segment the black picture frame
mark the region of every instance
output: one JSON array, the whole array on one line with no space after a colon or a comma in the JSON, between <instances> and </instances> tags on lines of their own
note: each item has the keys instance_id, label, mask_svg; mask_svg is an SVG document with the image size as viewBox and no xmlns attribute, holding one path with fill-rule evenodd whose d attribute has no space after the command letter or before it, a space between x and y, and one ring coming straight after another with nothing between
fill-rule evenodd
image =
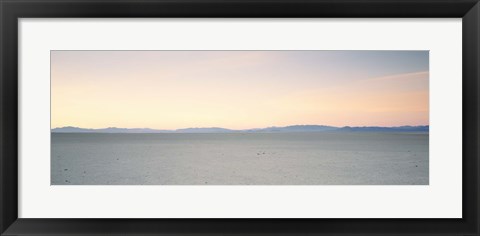
<instances>
[{"instance_id":1,"label":"black picture frame","mask_svg":"<svg viewBox=\"0 0 480 236\"><path fill-rule=\"evenodd\" d=\"M0 0L1 24L1 69L0 161L1 180L0 189L0 231L1 235L144 235L184 235L188 234L221 235L233 234L250 235L382 235L479 235L479 143L479 82L480 6L477 0L254 0L141 0L120 0L116 1L102 0ZM59 17L73 18L163 17L318 17L374 17L398 18L412 17L427 18L462 18L463 56L462 101L463 117L463 183L463 218L459 219L28 219L18 218L18 60L18 18L57 18ZM37 200L42 205L42 199Z\"/></svg>"}]
</instances>

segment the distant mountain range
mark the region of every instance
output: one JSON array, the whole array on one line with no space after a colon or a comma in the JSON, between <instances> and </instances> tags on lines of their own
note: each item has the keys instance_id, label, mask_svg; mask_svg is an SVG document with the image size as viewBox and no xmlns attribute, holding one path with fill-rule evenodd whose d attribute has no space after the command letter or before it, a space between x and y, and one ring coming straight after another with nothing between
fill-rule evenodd
<instances>
[{"instance_id":1,"label":"distant mountain range","mask_svg":"<svg viewBox=\"0 0 480 236\"><path fill-rule=\"evenodd\" d=\"M253 129L235 130L216 127L198 128L190 128L171 130L163 130L144 128L119 128L113 127L98 129L89 129L69 126L67 127L55 128L50 131L54 133L252 133L291 132L328 132L326 131L335 132L429 132L429 126L408 126L386 127L373 126L353 127L347 126L343 127L339 127L319 125L291 125L293 126L277 127L272 127Z\"/></svg>"}]
</instances>

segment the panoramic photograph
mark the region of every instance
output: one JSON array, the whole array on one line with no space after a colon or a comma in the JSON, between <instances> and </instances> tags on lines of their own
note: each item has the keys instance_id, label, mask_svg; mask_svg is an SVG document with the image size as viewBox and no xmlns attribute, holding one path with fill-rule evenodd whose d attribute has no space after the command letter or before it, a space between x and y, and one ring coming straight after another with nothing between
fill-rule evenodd
<instances>
[{"instance_id":1,"label":"panoramic photograph","mask_svg":"<svg viewBox=\"0 0 480 236\"><path fill-rule=\"evenodd\" d=\"M296 50L244 51L71 51L51 51L51 185L429 185L429 51Z\"/></svg>"}]
</instances>

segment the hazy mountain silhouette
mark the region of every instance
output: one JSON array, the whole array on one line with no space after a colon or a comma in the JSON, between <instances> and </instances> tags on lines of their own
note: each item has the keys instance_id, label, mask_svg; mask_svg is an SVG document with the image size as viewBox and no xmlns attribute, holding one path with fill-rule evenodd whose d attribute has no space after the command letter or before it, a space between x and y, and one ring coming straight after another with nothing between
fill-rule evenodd
<instances>
[{"instance_id":1,"label":"hazy mountain silhouette","mask_svg":"<svg viewBox=\"0 0 480 236\"><path fill-rule=\"evenodd\" d=\"M236 132L236 130L227 129L223 128L215 127L212 127L208 128L192 128L178 129L173 131L173 132L178 133L225 133Z\"/></svg>"},{"instance_id":2,"label":"hazy mountain silhouette","mask_svg":"<svg viewBox=\"0 0 480 236\"><path fill-rule=\"evenodd\" d=\"M359 127L353 127L345 126L347 127L338 128L337 131L352 132L428 132L429 130L429 126L408 126L388 127L369 126Z\"/></svg>"},{"instance_id":3,"label":"hazy mountain silhouette","mask_svg":"<svg viewBox=\"0 0 480 236\"><path fill-rule=\"evenodd\" d=\"M236 130L217 127L197 128L188 128L172 130L162 130L146 128L119 128L113 127L98 129L93 129L74 127L71 126L51 129L51 132L56 133L234 133L245 132L250 133L293 132L429 132L429 126L409 126L387 127L373 126L353 127L347 126L343 127L339 127L319 125L291 125L293 126L277 127L272 127L252 129Z\"/></svg>"},{"instance_id":4,"label":"hazy mountain silhouette","mask_svg":"<svg viewBox=\"0 0 480 236\"><path fill-rule=\"evenodd\" d=\"M170 132L172 131L164 130L160 130L145 128L121 128L111 127L99 129L89 129L76 127L68 126L69 127L56 128L52 129L52 132L61 133L157 133L166 132Z\"/></svg>"},{"instance_id":5,"label":"hazy mountain silhouette","mask_svg":"<svg viewBox=\"0 0 480 236\"><path fill-rule=\"evenodd\" d=\"M250 129L244 131L251 132L313 132L328 131L332 131L338 129L338 127L319 125L291 125L293 126L279 127L271 127L255 129Z\"/></svg>"}]
</instances>

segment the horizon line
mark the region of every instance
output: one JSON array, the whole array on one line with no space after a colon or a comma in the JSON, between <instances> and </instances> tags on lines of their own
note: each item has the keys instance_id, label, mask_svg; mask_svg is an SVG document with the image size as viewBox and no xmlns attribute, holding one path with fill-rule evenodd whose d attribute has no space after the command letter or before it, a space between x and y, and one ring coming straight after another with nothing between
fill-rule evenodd
<instances>
[{"instance_id":1,"label":"horizon line","mask_svg":"<svg viewBox=\"0 0 480 236\"><path fill-rule=\"evenodd\" d=\"M329 125L307 124L300 124L302 125L297 125L275 126L271 126L251 128L237 129L228 128L216 126L206 126L190 127L170 129L164 129L144 127L139 127L129 128L112 126L100 128L87 128L75 126L66 126L60 127L50 128L51 130L65 128L70 128L87 129L91 130L110 129L146 129L153 130L170 131L174 131L186 129L223 129L235 131L254 130L258 129L277 128L282 128L300 126L319 126L335 128L348 128L346 127L355 128L375 127L378 128L388 128L411 127L422 127L429 126L429 124L413 125L399 125L391 126L369 125L353 126L349 125L339 126Z\"/></svg>"}]
</instances>

